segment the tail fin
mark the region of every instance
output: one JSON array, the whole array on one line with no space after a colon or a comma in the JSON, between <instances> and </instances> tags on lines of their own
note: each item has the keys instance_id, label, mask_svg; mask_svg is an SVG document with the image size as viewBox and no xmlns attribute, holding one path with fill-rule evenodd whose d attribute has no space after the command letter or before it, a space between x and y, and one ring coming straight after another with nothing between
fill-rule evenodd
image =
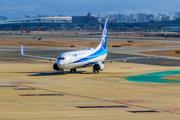
<instances>
[{"instance_id":1,"label":"tail fin","mask_svg":"<svg viewBox=\"0 0 180 120\"><path fill-rule=\"evenodd\" d=\"M102 37L101 42L97 48L97 49L101 49L106 50L107 42L108 26L108 20L107 18L105 24Z\"/></svg>"}]
</instances>

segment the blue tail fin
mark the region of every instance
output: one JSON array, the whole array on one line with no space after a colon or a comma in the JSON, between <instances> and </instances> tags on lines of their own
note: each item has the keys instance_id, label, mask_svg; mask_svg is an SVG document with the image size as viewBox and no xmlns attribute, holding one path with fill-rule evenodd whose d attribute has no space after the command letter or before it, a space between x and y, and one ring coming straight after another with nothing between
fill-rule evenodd
<instances>
[{"instance_id":1,"label":"blue tail fin","mask_svg":"<svg viewBox=\"0 0 180 120\"><path fill-rule=\"evenodd\" d=\"M107 18L105 24L102 37L100 45L96 48L98 49L101 49L106 50L107 42L108 26L108 20Z\"/></svg>"}]
</instances>

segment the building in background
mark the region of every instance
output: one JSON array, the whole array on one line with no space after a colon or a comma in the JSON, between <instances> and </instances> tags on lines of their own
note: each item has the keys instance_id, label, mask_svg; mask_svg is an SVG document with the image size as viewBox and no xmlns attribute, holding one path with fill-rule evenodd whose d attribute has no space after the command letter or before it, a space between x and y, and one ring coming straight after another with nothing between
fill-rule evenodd
<instances>
[{"instance_id":1,"label":"building in background","mask_svg":"<svg viewBox=\"0 0 180 120\"><path fill-rule=\"evenodd\" d=\"M147 22L147 14L145 13L138 13L138 22Z\"/></svg>"},{"instance_id":2,"label":"building in background","mask_svg":"<svg viewBox=\"0 0 180 120\"><path fill-rule=\"evenodd\" d=\"M102 19L102 16L98 14L98 16L97 14L98 19Z\"/></svg>"},{"instance_id":3,"label":"building in background","mask_svg":"<svg viewBox=\"0 0 180 120\"><path fill-rule=\"evenodd\" d=\"M118 18L118 15L117 14L113 14L111 15L110 16L110 20L113 20Z\"/></svg>"},{"instance_id":4,"label":"building in background","mask_svg":"<svg viewBox=\"0 0 180 120\"><path fill-rule=\"evenodd\" d=\"M129 21L129 16L128 16L124 14L119 13L118 16L119 23L120 22L127 22L128 19Z\"/></svg>"},{"instance_id":5,"label":"building in background","mask_svg":"<svg viewBox=\"0 0 180 120\"><path fill-rule=\"evenodd\" d=\"M175 15L175 19L180 19L180 12L176 12Z\"/></svg>"},{"instance_id":6,"label":"building in background","mask_svg":"<svg viewBox=\"0 0 180 120\"><path fill-rule=\"evenodd\" d=\"M159 13L158 16L165 17L166 17L166 14Z\"/></svg>"},{"instance_id":7,"label":"building in background","mask_svg":"<svg viewBox=\"0 0 180 120\"><path fill-rule=\"evenodd\" d=\"M5 16L0 16L0 20L8 20L9 18Z\"/></svg>"},{"instance_id":8,"label":"building in background","mask_svg":"<svg viewBox=\"0 0 180 120\"><path fill-rule=\"evenodd\" d=\"M151 14L150 14L146 16L146 20L149 22L150 21L155 20L155 15Z\"/></svg>"},{"instance_id":9,"label":"building in background","mask_svg":"<svg viewBox=\"0 0 180 120\"><path fill-rule=\"evenodd\" d=\"M157 21L166 21L167 19L167 18L166 14L159 13L157 19Z\"/></svg>"},{"instance_id":10,"label":"building in background","mask_svg":"<svg viewBox=\"0 0 180 120\"><path fill-rule=\"evenodd\" d=\"M174 21L173 16L167 16L167 21L172 21L173 19Z\"/></svg>"},{"instance_id":11,"label":"building in background","mask_svg":"<svg viewBox=\"0 0 180 120\"><path fill-rule=\"evenodd\" d=\"M167 21L167 16L164 16L162 17L161 18L162 21Z\"/></svg>"},{"instance_id":12,"label":"building in background","mask_svg":"<svg viewBox=\"0 0 180 120\"><path fill-rule=\"evenodd\" d=\"M101 30L103 26L106 19L109 19L109 28L113 30L134 30L132 29L137 30L137 28L146 29L157 29L161 29L159 28L163 26L165 27L169 27L169 25L172 25L173 29L167 29L170 31L174 31L174 27L180 26L180 12L175 12L175 16L171 16L164 14L159 13L157 18L155 18L155 15L151 14L142 13L132 14L128 15L119 13L120 14L113 14L107 15L104 17L100 16L102 15L97 15L97 17L91 16L90 12L87 16L83 16L63 17L63 15L51 15L54 17L43 17L47 15L38 15L34 17L33 16L25 15L24 18L20 19L9 19L5 16L0 16L0 30L21 30L21 21L23 24L23 30L39 30L37 29L50 31L55 30L96 30L100 29Z\"/></svg>"},{"instance_id":13,"label":"building in background","mask_svg":"<svg viewBox=\"0 0 180 120\"><path fill-rule=\"evenodd\" d=\"M173 17L171 16L167 16L165 17L161 17L161 20L164 21L172 21L173 19Z\"/></svg>"},{"instance_id":14,"label":"building in background","mask_svg":"<svg viewBox=\"0 0 180 120\"><path fill-rule=\"evenodd\" d=\"M37 17L50 17L47 15L41 15L37 14Z\"/></svg>"},{"instance_id":15,"label":"building in background","mask_svg":"<svg viewBox=\"0 0 180 120\"><path fill-rule=\"evenodd\" d=\"M23 16L26 18L32 18L28 15Z\"/></svg>"},{"instance_id":16,"label":"building in background","mask_svg":"<svg viewBox=\"0 0 180 120\"><path fill-rule=\"evenodd\" d=\"M86 23L98 23L98 17L91 16L91 12L90 14L89 12L87 16L72 16L72 23L76 24L79 23L83 23L81 24Z\"/></svg>"},{"instance_id":17,"label":"building in background","mask_svg":"<svg viewBox=\"0 0 180 120\"><path fill-rule=\"evenodd\" d=\"M22 23L20 22L27 23L71 23L72 21L72 17L41 17L39 18L32 18L18 19L3 20L0 21L0 23ZM1 20L1 16L0 18Z\"/></svg>"},{"instance_id":18,"label":"building in background","mask_svg":"<svg viewBox=\"0 0 180 120\"><path fill-rule=\"evenodd\" d=\"M136 14L130 14L129 17L129 21L132 22L137 22L138 20L138 15Z\"/></svg>"}]
</instances>

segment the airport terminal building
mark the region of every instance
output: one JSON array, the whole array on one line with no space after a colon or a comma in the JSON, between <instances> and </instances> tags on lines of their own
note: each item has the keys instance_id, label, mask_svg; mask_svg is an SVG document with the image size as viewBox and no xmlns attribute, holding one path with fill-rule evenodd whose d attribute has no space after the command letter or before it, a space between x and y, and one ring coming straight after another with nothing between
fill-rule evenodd
<instances>
[{"instance_id":1,"label":"airport terminal building","mask_svg":"<svg viewBox=\"0 0 180 120\"><path fill-rule=\"evenodd\" d=\"M89 12L87 16L73 16L72 19L72 23L76 24L79 23L85 23L83 24L90 23L98 23L98 18L90 15L92 14L90 13Z\"/></svg>"},{"instance_id":2,"label":"airport terminal building","mask_svg":"<svg viewBox=\"0 0 180 120\"><path fill-rule=\"evenodd\" d=\"M104 22L98 22L98 17L91 16L91 15L89 12L88 15L84 16L80 16L64 17L47 17L27 18L22 19L4 20L0 20L0 30L8 30L6 31L15 30L21 30L22 27L25 30L48 30L52 29L57 30L73 30L77 28L83 29L86 28L87 30L95 28L103 28L104 26ZM160 21L154 22L156 21L146 22L139 22L135 23L127 22L123 22L109 23L109 28L112 30L136 30L155 31L159 31L163 30L168 31L180 31L179 26L180 28L180 21L178 18L177 20L167 21ZM44 29L39 29L39 28L43 28Z\"/></svg>"}]
</instances>

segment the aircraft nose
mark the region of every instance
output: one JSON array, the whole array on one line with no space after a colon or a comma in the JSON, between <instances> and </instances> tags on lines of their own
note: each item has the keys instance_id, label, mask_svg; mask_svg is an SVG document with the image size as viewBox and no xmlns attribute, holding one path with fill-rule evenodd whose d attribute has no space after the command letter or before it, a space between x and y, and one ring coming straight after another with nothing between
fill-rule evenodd
<instances>
[{"instance_id":1,"label":"aircraft nose","mask_svg":"<svg viewBox=\"0 0 180 120\"><path fill-rule=\"evenodd\" d=\"M58 58L57 63L60 68L64 68L64 61L59 59Z\"/></svg>"},{"instance_id":2,"label":"aircraft nose","mask_svg":"<svg viewBox=\"0 0 180 120\"><path fill-rule=\"evenodd\" d=\"M64 63L63 60L58 59L57 64L62 65Z\"/></svg>"}]
</instances>

